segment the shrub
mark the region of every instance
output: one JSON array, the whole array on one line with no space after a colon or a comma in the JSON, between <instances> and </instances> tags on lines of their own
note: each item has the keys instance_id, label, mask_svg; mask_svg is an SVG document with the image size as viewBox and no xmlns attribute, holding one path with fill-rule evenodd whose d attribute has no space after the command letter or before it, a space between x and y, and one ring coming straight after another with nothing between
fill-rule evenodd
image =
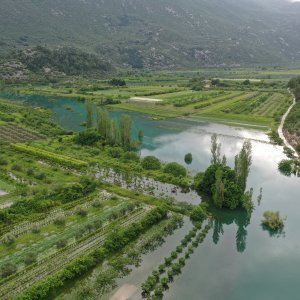
<instances>
[{"instance_id":1,"label":"shrub","mask_svg":"<svg viewBox=\"0 0 300 300\"><path fill-rule=\"evenodd\" d=\"M92 205L93 207L98 208L102 206L102 204L100 200L98 199L97 199L93 201Z\"/></svg>"},{"instance_id":2,"label":"shrub","mask_svg":"<svg viewBox=\"0 0 300 300\"><path fill-rule=\"evenodd\" d=\"M284 220L280 217L280 213L278 212L266 211L263 216L264 216L264 220L263 218L262 223L265 227L266 226L272 230L279 230L283 228L284 226Z\"/></svg>"},{"instance_id":3,"label":"shrub","mask_svg":"<svg viewBox=\"0 0 300 300\"><path fill-rule=\"evenodd\" d=\"M17 271L17 266L15 264L11 263L7 263L1 267L1 277L3 278L7 277L11 275Z\"/></svg>"},{"instance_id":4,"label":"shrub","mask_svg":"<svg viewBox=\"0 0 300 300\"><path fill-rule=\"evenodd\" d=\"M184 158L186 164L188 164L188 165L192 163L193 158L191 153L187 153Z\"/></svg>"},{"instance_id":5,"label":"shrub","mask_svg":"<svg viewBox=\"0 0 300 300\"><path fill-rule=\"evenodd\" d=\"M53 223L56 225L65 225L65 217L62 213L61 215L59 215L55 218Z\"/></svg>"},{"instance_id":6,"label":"shrub","mask_svg":"<svg viewBox=\"0 0 300 300\"><path fill-rule=\"evenodd\" d=\"M18 165L19 164L16 164L12 165L11 169L14 171L18 171L18 172L22 171L22 166Z\"/></svg>"},{"instance_id":7,"label":"shrub","mask_svg":"<svg viewBox=\"0 0 300 300\"><path fill-rule=\"evenodd\" d=\"M159 159L153 156L146 156L142 161L142 167L146 170L159 170L161 167L161 163Z\"/></svg>"},{"instance_id":8,"label":"shrub","mask_svg":"<svg viewBox=\"0 0 300 300\"><path fill-rule=\"evenodd\" d=\"M67 246L68 242L67 239L64 239L57 241L56 245L58 249L61 249Z\"/></svg>"},{"instance_id":9,"label":"shrub","mask_svg":"<svg viewBox=\"0 0 300 300\"><path fill-rule=\"evenodd\" d=\"M86 217L88 213L87 212L87 211L82 208L81 208L77 210L76 213L78 215L82 217Z\"/></svg>"},{"instance_id":10,"label":"shrub","mask_svg":"<svg viewBox=\"0 0 300 300\"><path fill-rule=\"evenodd\" d=\"M120 158L122 156L123 150L122 148L118 147L113 147L115 148L110 148L109 151L110 156L114 158Z\"/></svg>"},{"instance_id":11,"label":"shrub","mask_svg":"<svg viewBox=\"0 0 300 300\"><path fill-rule=\"evenodd\" d=\"M100 135L93 129L88 129L88 130L80 132L79 134L74 137L74 142L77 144L84 146L89 146L93 145L98 141L100 140Z\"/></svg>"},{"instance_id":12,"label":"shrub","mask_svg":"<svg viewBox=\"0 0 300 300\"><path fill-rule=\"evenodd\" d=\"M291 160L283 160L279 162L278 167L279 171L283 174L288 176L291 175L292 171L293 161Z\"/></svg>"},{"instance_id":13,"label":"shrub","mask_svg":"<svg viewBox=\"0 0 300 300\"><path fill-rule=\"evenodd\" d=\"M2 239L2 243L8 246L13 244L15 241L15 236L12 236L14 235L7 233L9 234L4 235Z\"/></svg>"},{"instance_id":14,"label":"shrub","mask_svg":"<svg viewBox=\"0 0 300 300\"><path fill-rule=\"evenodd\" d=\"M171 162L173 163L168 163L164 168L164 173L167 173L172 175L176 177L183 176L181 177L185 177L187 174L187 172L185 168L179 164L175 162Z\"/></svg>"},{"instance_id":15,"label":"shrub","mask_svg":"<svg viewBox=\"0 0 300 300\"><path fill-rule=\"evenodd\" d=\"M8 161L5 159L1 157L0 158L0 165L5 166L3 165L8 165Z\"/></svg>"},{"instance_id":16,"label":"shrub","mask_svg":"<svg viewBox=\"0 0 300 300\"><path fill-rule=\"evenodd\" d=\"M190 217L192 221L196 222L200 222L204 221L207 217L207 211L205 206L203 205L199 205L194 207L193 208Z\"/></svg>"},{"instance_id":17,"label":"shrub","mask_svg":"<svg viewBox=\"0 0 300 300\"><path fill-rule=\"evenodd\" d=\"M126 160L135 161L137 162L141 159L140 158L137 154L138 153L132 152L125 152L123 156L124 159Z\"/></svg>"},{"instance_id":18,"label":"shrub","mask_svg":"<svg viewBox=\"0 0 300 300\"><path fill-rule=\"evenodd\" d=\"M34 224L32 228L32 233L38 234L38 232L39 234L41 230L39 225L35 224Z\"/></svg>"},{"instance_id":19,"label":"shrub","mask_svg":"<svg viewBox=\"0 0 300 300\"><path fill-rule=\"evenodd\" d=\"M35 263L37 260L37 255L34 253L27 253L24 259L24 263L27 265L29 265Z\"/></svg>"}]
</instances>

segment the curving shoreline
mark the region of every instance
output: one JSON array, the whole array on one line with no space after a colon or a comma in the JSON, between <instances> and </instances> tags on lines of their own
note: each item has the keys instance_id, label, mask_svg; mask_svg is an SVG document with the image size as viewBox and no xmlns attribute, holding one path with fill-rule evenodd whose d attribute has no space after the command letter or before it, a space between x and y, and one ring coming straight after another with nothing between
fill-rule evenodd
<instances>
[{"instance_id":1,"label":"curving shoreline","mask_svg":"<svg viewBox=\"0 0 300 300\"><path fill-rule=\"evenodd\" d=\"M288 88L289 93L291 94L293 98L293 102L292 105L291 105L283 116L281 120L280 124L278 128L278 133L280 137L283 141L285 146L291 149L295 152L295 155L299 157L298 153L297 152L294 147L290 144L284 135L283 130L284 124L289 114L292 109L296 104L296 99L292 92Z\"/></svg>"}]
</instances>

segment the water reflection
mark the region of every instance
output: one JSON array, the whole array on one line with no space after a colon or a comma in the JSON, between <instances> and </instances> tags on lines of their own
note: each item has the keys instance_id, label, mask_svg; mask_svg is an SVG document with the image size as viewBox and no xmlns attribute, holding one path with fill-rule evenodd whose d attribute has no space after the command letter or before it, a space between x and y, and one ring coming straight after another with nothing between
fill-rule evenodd
<instances>
[{"instance_id":1,"label":"water reflection","mask_svg":"<svg viewBox=\"0 0 300 300\"><path fill-rule=\"evenodd\" d=\"M211 208L211 210L215 219L213 222L213 233L212 237L214 244L218 244L220 240L221 236L223 236L225 232L224 231L224 226L227 225L235 224L237 228L235 237L236 247L237 252L241 253L246 250L247 238L247 228L250 223L251 215L247 214L247 212L240 210L236 211L222 210L216 210L215 208Z\"/></svg>"}]
</instances>

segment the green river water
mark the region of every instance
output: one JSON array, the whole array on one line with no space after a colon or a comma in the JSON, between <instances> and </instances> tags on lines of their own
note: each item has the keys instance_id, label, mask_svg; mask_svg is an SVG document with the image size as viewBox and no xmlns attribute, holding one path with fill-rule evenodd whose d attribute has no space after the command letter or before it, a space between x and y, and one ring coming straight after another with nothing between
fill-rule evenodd
<instances>
[{"instance_id":1,"label":"green river water","mask_svg":"<svg viewBox=\"0 0 300 300\"><path fill-rule=\"evenodd\" d=\"M217 133L222 144L222 154L226 154L229 165L233 165L234 157L241 149L244 139L248 138L252 140L253 150L253 163L248 182L248 188L253 187L255 203L261 187L264 195L260 204L256 203L256 207L249 222L243 212L231 212L227 211L217 212L218 218L205 240L195 251L183 269L181 276L177 277L165 294L166 299L173 300L215 300L219 299L238 300L269 300L300 299L300 178L283 176L278 172L277 167L279 161L284 158L282 147L271 145L265 133L259 131L206 122L196 122L180 119L154 121L148 116L136 113L127 113L132 116L135 125L133 131L135 135L139 128L143 129L145 137L142 155L154 155L165 161L175 161L184 164L184 155L190 151L193 155L193 162L189 167L191 172L203 171L210 163L210 138L212 133ZM25 97L30 104L51 108L55 114L55 120L64 127L71 130L81 130L79 124L85 120L85 111L84 104L67 98L57 98L42 96ZM161 263L161 259L173 249L176 243L168 245L168 238L167 243L154 255L145 257L145 262L139 269L135 269L128 277L120 280L120 284L128 283L139 286L147 277L151 271ZM269 232L262 229L260 225L263 213L267 210L279 211L286 218L284 232L278 236L271 236ZM113 111L109 113L116 118L120 115L121 111ZM139 289L131 299L141 299Z\"/></svg>"}]
</instances>

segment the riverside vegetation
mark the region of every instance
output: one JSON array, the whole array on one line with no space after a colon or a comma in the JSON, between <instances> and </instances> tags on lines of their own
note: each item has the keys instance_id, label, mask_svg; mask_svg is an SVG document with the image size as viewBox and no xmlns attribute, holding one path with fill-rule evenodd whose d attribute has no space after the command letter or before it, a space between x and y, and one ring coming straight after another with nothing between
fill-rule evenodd
<instances>
[{"instance_id":1,"label":"riverside vegetation","mask_svg":"<svg viewBox=\"0 0 300 300\"><path fill-rule=\"evenodd\" d=\"M203 242L212 225L215 215L211 210L211 205L215 209L235 212L244 211L249 219L254 208L251 189L247 191L247 181L252 161L252 149L250 141L245 141L240 152L236 156L233 169L228 165L226 157L221 155L221 146L216 135L211 137L211 166L194 176L183 166L175 162L164 163L154 156L141 157L140 152L144 142L144 132L138 129L133 135L134 124L130 116L124 112L117 121L108 114L111 107L121 107L151 113L152 117L183 116L189 114L197 118L199 110L205 110L209 117L256 123L256 114L262 116L260 125L274 128L290 101L284 82L280 81L273 85L267 80L263 83L235 82L228 80L212 81L213 89L204 88L202 79L187 80L179 74L170 77L168 85L163 84L166 75L162 73L156 79L161 80L159 84L147 85L144 77L135 76L131 78L94 82L93 86L85 88L77 86L77 79L65 86L62 82L52 85L4 85L0 102L0 171L0 190L6 193L0 197L1 266L0 294L2 299L44 299L58 296L66 286L72 286L98 267L102 270L94 282L89 282L84 290L73 289L74 298L85 292L95 298L97 294L107 294L115 285L116 279L129 273L129 266L133 264L139 265L141 253L156 240L158 248L167 234L179 228L183 216L189 217L194 226L176 248L142 285L143 297L161 298L197 247ZM53 121L51 111L39 107L35 108L20 102L37 94L66 95L75 101L85 101L86 119L79 133L63 129ZM192 193L193 189L208 199L209 205L201 204L194 205L178 201L177 194ZM126 100L131 96L149 96L163 99L163 103L142 105ZM271 229L281 223L265 213L266 221ZM193 162L193 153L187 153L183 158L187 166ZM132 248L136 245L138 253L132 253ZM136 81L142 81L142 86L137 85Z\"/></svg>"}]
</instances>

